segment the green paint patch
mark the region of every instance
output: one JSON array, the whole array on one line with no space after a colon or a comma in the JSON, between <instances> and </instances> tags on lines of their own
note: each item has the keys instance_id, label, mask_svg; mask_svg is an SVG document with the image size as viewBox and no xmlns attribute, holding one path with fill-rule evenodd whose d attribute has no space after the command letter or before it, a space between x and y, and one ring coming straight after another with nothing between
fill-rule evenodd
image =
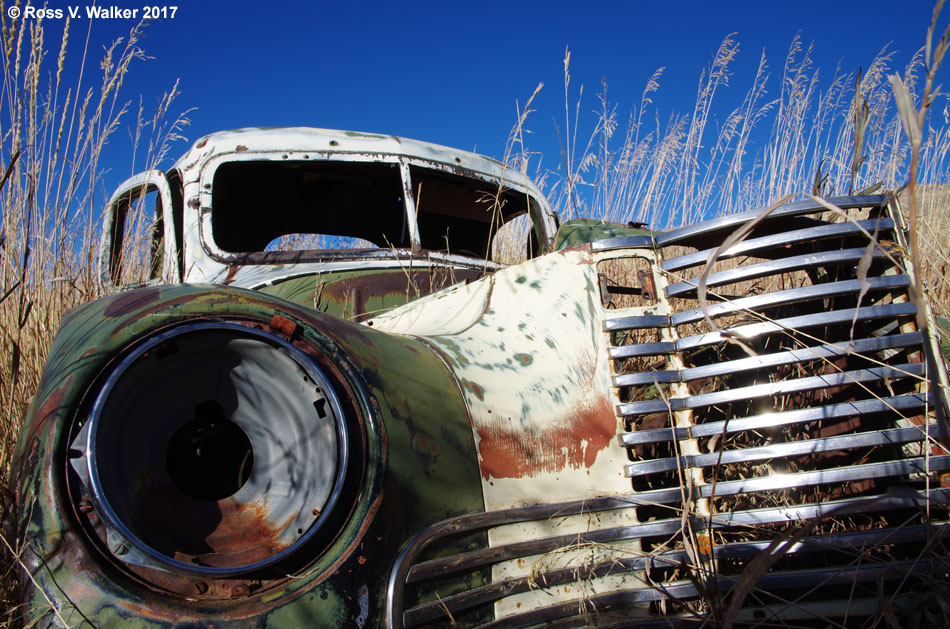
<instances>
[{"instance_id":1,"label":"green paint patch","mask_svg":"<svg viewBox=\"0 0 950 629\"><path fill-rule=\"evenodd\" d=\"M514 355L515 359L519 361L521 364L526 366L531 364L533 362L533 358L531 355L523 353L518 353Z\"/></svg>"},{"instance_id":2,"label":"green paint patch","mask_svg":"<svg viewBox=\"0 0 950 629\"><path fill-rule=\"evenodd\" d=\"M476 396L480 401L484 401L485 397L485 391L483 387L476 383L462 378L461 383L464 389L470 392Z\"/></svg>"},{"instance_id":3,"label":"green paint patch","mask_svg":"<svg viewBox=\"0 0 950 629\"><path fill-rule=\"evenodd\" d=\"M515 281L519 284L523 284L527 282L527 277L522 275L523 276L518 276Z\"/></svg>"},{"instance_id":4,"label":"green paint patch","mask_svg":"<svg viewBox=\"0 0 950 629\"><path fill-rule=\"evenodd\" d=\"M580 304L576 304L575 307L576 315L579 320L586 323L587 318L584 310Z\"/></svg>"}]
</instances>

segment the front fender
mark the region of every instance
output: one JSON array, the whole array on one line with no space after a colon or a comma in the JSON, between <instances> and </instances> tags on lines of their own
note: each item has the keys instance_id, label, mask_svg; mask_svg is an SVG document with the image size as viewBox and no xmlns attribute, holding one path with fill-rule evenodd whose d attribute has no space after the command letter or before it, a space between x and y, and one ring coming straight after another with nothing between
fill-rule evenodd
<instances>
[{"instance_id":1,"label":"front fender","mask_svg":"<svg viewBox=\"0 0 950 629\"><path fill-rule=\"evenodd\" d=\"M18 444L17 461L21 472L17 489L19 535L26 543L25 561L36 587L32 592L32 613L73 625L86 621L96 626L153 623L157 626L199 621L208 625L286 626L303 624L378 624L382 611L385 578L403 542L415 532L444 518L484 510L470 422L457 385L442 362L418 341L357 325L266 295L238 289L207 286L179 285L143 288L99 300L75 309L63 321ZM329 523L336 529L323 536L323 543L302 548L296 556L263 570L211 580L151 566L123 563L110 549L104 526L68 461L76 456L76 437L103 382L123 357L156 335L198 322L237 324L281 339L312 357L347 396L347 412L357 429L353 450L356 463L343 484L342 512ZM422 492L421 478L431 481Z\"/></svg>"}]
</instances>

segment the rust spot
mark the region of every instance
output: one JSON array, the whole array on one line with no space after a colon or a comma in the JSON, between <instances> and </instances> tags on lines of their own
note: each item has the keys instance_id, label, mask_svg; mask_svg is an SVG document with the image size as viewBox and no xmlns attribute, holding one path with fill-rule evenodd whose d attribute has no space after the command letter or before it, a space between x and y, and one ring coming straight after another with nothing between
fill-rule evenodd
<instances>
[{"instance_id":1,"label":"rust spot","mask_svg":"<svg viewBox=\"0 0 950 629\"><path fill-rule=\"evenodd\" d=\"M208 139L206 138L201 140L198 144L196 144L195 148L202 148L207 145L208 141Z\"/></svg>"},{"instance_id":2,"label":"rust spot","mask_svg":"<svg viewBox=\"0 0 950 629\"><path fill-rule=\"evenodd\" d=\"M418 454L433 457L437 457L440 451L440 447L437 441L429 438L424 434L418 433L413 437L411 445L414 451Z\"/></svg>"},{"instance_id":3,"label":"rust spot","mask_svg":"<svg viewBox=\"0 0 950 629\"><path fill-rule=\"evenodd\" d=\"M515 358L522 364L526 366L531 364L533 362L533 358L530 354L520 353L516 353Z\"/></svg>"},{"instance_id":4,"label":"rust spot","mask_svg":"<svg viewBox=\"0 0 950 629\"><path fill-rule=\"evenodd\" d=\"M111 318L126 315L141 309L159 299L161 295L161 289L156 287L150 287L119 294L112 299L104 311L103 316Z\"/></svg>"},{"instance_id":5,"label":"rust spot","mask_svg":"<svg viewBox=\"0 0 950 629\"><path fill-rule=\"evenodd\" d=\"M273 332L281 335L289 339L291 339L296 331L297 325L295 322L285 317L278 314L274 314L269 324L269 329Z\"/></svg>"},{"instance_id":6,"label":"rust spot","mask_svg":"<svg viewBox=\"0 0 950 629\"><path fill-rule=\"evenodd\" d=\"M714 544L712 538L706 534L697 534L697 545L700 553L708 556L712 556L713 546Z\"/></svg>"},{"instance_id":7,"label":"rust spot","mask_svg":"<svg viewBox=\"0 0 950 629\"><path fill-rule=\"evenodd\" d=\"M604 397L598 397L586 404L581 403L562 418L551 420L544 431L526 431L508 422L498 422L484 423L478 426L480 465L483 478L518 478L553 472L566 468L578 469L592 467L600 451L607 447L616 434L617 420L610 402Z\"/></svg>"},{"instance_id":8,"label":"rust spot","mask_svg":"<svg viewBox=\"0 0 950 629\"><path fill-rule=\"evenodd\" d=\"M263 560L281 551L289 545L276 540L285 524L275 524L267 519L265 507L256 503L247 504L228 498L218 501L201 500L189 497L176 488L164 470L155 469L143 475L136 484L126 507L132 528L141 539L161 552L180 561L209 566L225 567L245 564Z\"/></svg>"},{"instance_id":9,"label":"rust spot","mask_svg":"<svg viewBox=\"0 0 950 629\"><path fill-rule=\"evenodd\" d=\"M205 541L213 550L216 555L222 554L229 555L235 553L240 555L240 562L245 564L263 560L286 548L288 544L276 541L277 535L283 527L275 525L265 518L266 512L263 506L254 504L242 504L230 498L218 502L222 518L218 527L208 535ZM213 556L208 558L209 563L214 560ZM252 540L256 545L249 547ZM233 563L231 559L226 565Z\"/></svg>"},{"instance_id":10,"label":"rust spot","mask_svg":"<svg viewBox=\"0 0 950 629\"><path fill-rule=\"evenodd\" d=\"M244 145L238 145L235 150L235 151L239 153L248 151L248 147Z\"/></svg>"},{"instance_id":11,"label":"rust spot","mask_svg":"<svg viewBox=\"0 0 950 629\"><path fill-rule=\"evenodd\" d=\"M223 283L225 285L230 285L234 280L240 267L233 264L229 266L227 275Z\"/></svg>"},{"instance_id":12,"label":"rust spot","mask_svg":"<svg viewBox=\"0 0 950 629\"><path fill-rule=\"evenodd\" d=\"M188 200L187 204L190 209L196 210L200 210L200 201L198 197L193 197Z\"/></svg>"},{"instance_id":13,"label":"rust spot","mask_svg":"<svg viewBox=\"0 0 950 629\"><path fill-rule=\"evenodd\" d=\"M357 559L358 563L361 565L365 564L367 560L364 556L359 556Z\"/></svg>"},{"instance_id":14,"label":"rust spot","mask_svg":"<svg viewBox=\"0 0 950 629\"><path fill-rule=\"evenodd\" d=\"M61 386L45 399L42 404L34 415L38 419L31 424L28 436L29 440L37 437L47 420L54 418L57 412L62 406L66 388L65 386Z\"/></svg>"}]
</instances>

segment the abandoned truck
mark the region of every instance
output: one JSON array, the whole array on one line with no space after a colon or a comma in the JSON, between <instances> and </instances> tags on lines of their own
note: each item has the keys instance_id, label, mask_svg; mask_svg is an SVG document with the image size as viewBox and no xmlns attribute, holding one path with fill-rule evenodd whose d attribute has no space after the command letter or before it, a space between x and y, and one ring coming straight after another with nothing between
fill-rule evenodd
<instances>
[{"instance_id":1,"label":"abandoned truck","mask_svg":"<svg viewBox=\"0 0 950 629\"><path fill-rule=\"evenodd\" d=\"M831 199L847 216L807 201L733 215L661 233L587 220L560 222L531 181L487 157L396 137L310 129L249 129L208 135L166 172L148 171L123 184L106 207L100 279L115 294L74 309L62 323L18 446L18 534L24 545L24 601L40 624L112 626L464 626L749 624L815 626L931 621L946 590L948 437L940 392L947 379L911 294L913 279L900 209L891 195ZM144 258L131 255L130 240L144 232L151 241ZM741 226L749 236L724 249L719 245Z\"/></svg>"}]
</instances>

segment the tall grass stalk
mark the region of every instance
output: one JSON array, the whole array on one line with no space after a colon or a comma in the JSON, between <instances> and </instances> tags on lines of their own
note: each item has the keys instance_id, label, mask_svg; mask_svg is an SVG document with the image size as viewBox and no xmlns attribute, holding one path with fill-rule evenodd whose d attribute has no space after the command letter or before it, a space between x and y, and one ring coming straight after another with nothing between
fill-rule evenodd
<instances>
[{"instance_id":1,"label":"tall grass stalk","mask_svg":"<svg viewBox=\"0 0 950 629\"><path fill-rule=\"evenodd\" d=\"M60 39L50 41L43 20L8 20L6 7L0 2L0 26L3 73L0 88L0 260L0 462L0 514L8 526L14 493L13 453L20 424L34 394L54 334L65 311L101 294L95 275L100 223L97 211L103 204L102 163L105 149L129 114L129 104L120 93L132 62L145 58L140 44L141 24L107 48L99 64L100 76L94 76L89 30L76 36L73 25L67 17ZM161 158L168 142L176 138L185 119L166 122L178 86L165 95L153 119L134 119L136 141L144 132L151 135L146 162ZM10 553L5 553L0 580L0 609L15 610ZM76 55L81 58L75 78L66 70L67 62ZM16 540L4 539L16 554Z\"/></svg>"},{"instance_id":2,"label":"tall grass stalk","mask_svg":"<svg viewBox=\"0 0 950 629\"><path fill-rule=\"evenodd\" d=\"M778 77L774 77L763 52L739 106L725 112L717 99L736 81L731 69L740 49L732 34L724 39L707 67L700 74L695 105L689 113L662 114L654 109L650 95L661 89L662 67L647 80L640 102L632 107L623 127L617 105L608 101L606 80L602 83L593 120L581 120L583 89L577 89L577 103L571 108L570 52L564 57L565 123L557 128L564 154L559 170L543 173L546 192L563 218L588 217L623 223L641 221L661 230L745 209L765 207L784 195L812 193L828 196L861 192L879 184L879 189L897 190L908 181L913 163L919 183L948 183L950 140L950 107L944 94L935 92L929 78L937 68L923 48L902 68L893 68L895 53L886 46L867 65L847 70L836 66L828 79L814 63L814 45L806 45L796 36L791 42ZM900 114L894 100L890 76L898 74L912 105L928 97L930 109L942 114L922 134L917 153L904 141ZM593 128L585 138L578 129Z\"/></svg>"}]
</instances>

